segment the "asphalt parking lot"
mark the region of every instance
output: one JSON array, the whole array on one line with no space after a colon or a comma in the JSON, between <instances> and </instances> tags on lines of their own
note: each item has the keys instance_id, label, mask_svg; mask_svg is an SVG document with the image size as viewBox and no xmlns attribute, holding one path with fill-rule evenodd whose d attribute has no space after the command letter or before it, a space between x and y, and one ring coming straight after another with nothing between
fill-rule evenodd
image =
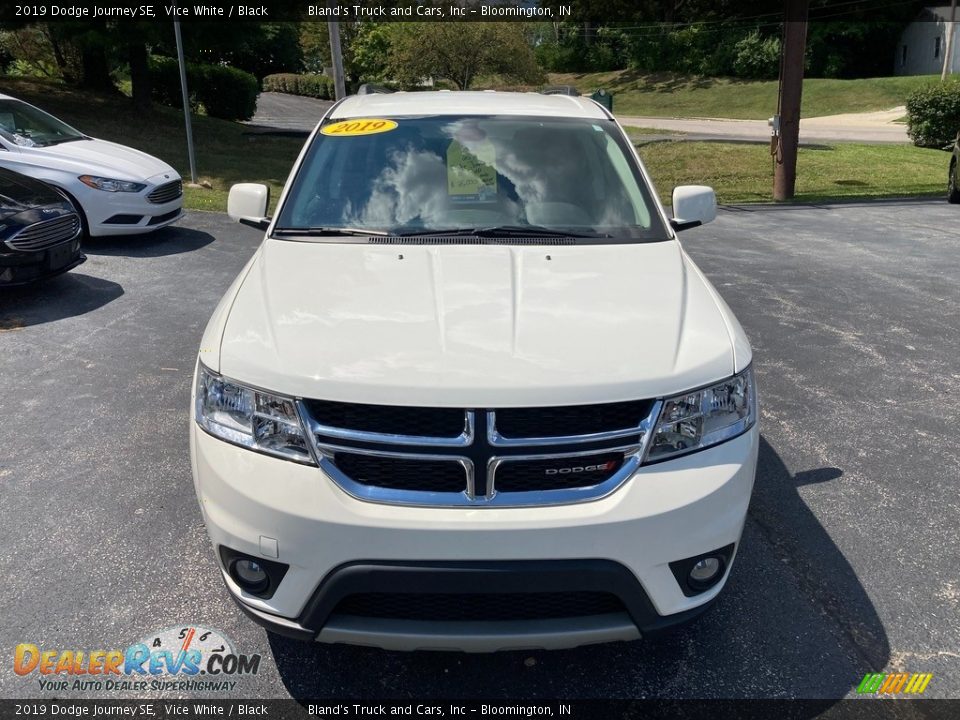
<instances>
[{"instance_id":1,"label":"asphalt parking lot","mask_svg":"<svg viewBox=\"0 0 960 720\"><path fill-rule=\"evenodd\" d=\"M187 401L196 348L213 306L259 242L259 233L211 213L189 213L180 225L149 236L96 241L89 246L87 264L43 286L0 293L0 411L3 417L0 567L6 586L0 596L1 696L45 697L34 677L14 676L8 653L22 641L53 649L120 649L161 629L194 624L221 629L242 652L263 654L260 674L240 680L234 697L473 698L795 697L838 698L850 695L867 671L933 672L926 696L960 697L960 499L960 209L937 201L830 206L724 208L715 224L683 234L684 245L734 309L752 340L761 395L763 439L758 477L737 566L721 600L700 622L665 639L561 651L486 655L389 653L371 649L310 645L271 637L241 614L226 595L203 529L192 486L187 444Z\"/></svg>"}]
</instances>

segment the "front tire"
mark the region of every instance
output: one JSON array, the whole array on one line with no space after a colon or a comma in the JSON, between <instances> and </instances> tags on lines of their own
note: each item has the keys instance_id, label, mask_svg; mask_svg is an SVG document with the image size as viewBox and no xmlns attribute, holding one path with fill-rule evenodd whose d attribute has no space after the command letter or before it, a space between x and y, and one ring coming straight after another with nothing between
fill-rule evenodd
<instances>
[{"instance_id":1,"label":"front tire","mask_svg":"<svg viewBox=\"0 0 960 720\"><path fill-rule=\"evenodd\" d=\"M953 159L950 165L948 176L948 184L947 199L950 204L960 204L960 189L957 177L958 171L957 164L957 160Z\"/></svg>"}]
</instances>

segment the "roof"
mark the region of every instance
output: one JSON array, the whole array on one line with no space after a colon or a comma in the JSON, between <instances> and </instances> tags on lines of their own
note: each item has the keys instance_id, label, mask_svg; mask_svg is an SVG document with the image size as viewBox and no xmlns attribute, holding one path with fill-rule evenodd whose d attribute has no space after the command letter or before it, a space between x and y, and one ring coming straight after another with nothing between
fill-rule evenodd
<instances>
[{"instance_id":1,"label":"roof","mask_svg":"<svg viewBox=\"0 0 960 720\"><path fill-rule=\"evenodd\" d=\"M330 118L338 119L356 117L387 117L433 115L505 115L555 117L574 117L594 119L604 119L608 117L605 110L588 98L563 95L547 95L531 92L526 93L485 91L418 91L350 96L334 108Z\"/></svg>"}]
</instances>

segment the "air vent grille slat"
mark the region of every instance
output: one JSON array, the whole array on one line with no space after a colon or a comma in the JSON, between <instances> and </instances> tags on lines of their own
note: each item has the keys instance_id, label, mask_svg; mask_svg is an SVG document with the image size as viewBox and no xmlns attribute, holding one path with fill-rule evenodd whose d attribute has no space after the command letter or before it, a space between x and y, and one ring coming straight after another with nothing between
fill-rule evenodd
<instances>
[{"instance_id":1,"label":"air vent grille slat","mask_svg":"<svg viewBox=\"0 0 960 720\"><path fill-rule=\"evenodd\" d=\"M182 180L176 180L160 185L150 192L147 196L148 201L155 204L162 204L171 201L182 196Z\"/></svg>"},{"instance_id":2,"label":"air vent grille slat","mask_svg":"<svg viewBox=\"0 0 960 720\"><path fill-rule=\"evenodd\" d=\"M74 214L69 214L47 221L40 222L25 228L5 242L8 246L17 250L28 251L41 250L71 239L80 232L80 221L78 216Z\"/></svg>"}]
</instances>

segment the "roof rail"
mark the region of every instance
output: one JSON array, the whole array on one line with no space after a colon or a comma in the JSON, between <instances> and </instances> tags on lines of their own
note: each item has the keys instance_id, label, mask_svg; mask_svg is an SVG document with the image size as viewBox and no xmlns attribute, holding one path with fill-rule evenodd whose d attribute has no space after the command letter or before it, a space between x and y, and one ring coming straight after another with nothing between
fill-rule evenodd
<instances>
[{"instance_id":1,"label":"roof rail","mask_svg":"<svg viewBox=\"0 0 960 720\"><path fill-rule=\"evenodd\" d=\"M559 85L557 86L550 86L542 88L539 92L546 95L565 95L575 97L582 95L576 88L570 85Z\"/></svg>"},{"instance_id":2,"label":"roof rail","mask_svg":"<svg viewBox=\"0 0 960 720\"><path fill-rule=\"evenodd\" d=\"M356 95L383 94L389 94L395 91L385 86L373 83L363 83L358 89Z\"/></svg>"}]
</instances>

